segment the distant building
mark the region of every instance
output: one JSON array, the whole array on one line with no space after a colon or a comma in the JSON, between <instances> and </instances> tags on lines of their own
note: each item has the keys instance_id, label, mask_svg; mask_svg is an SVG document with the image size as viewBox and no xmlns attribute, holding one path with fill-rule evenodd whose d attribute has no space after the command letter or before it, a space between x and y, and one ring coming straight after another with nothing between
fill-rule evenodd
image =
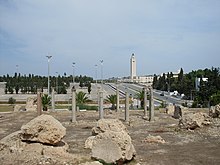
<instances>
[{"instance_id":1,"label":"distant building","mask_svg":"<svg viewBox=\"0 0 220 165\"><path fill-rule=\"evenodd\" d=\"M165 78L167 78L168 73L171 74L172 73L173 74L173 78L178 78L178 76L180 72L180 70L176 71L178 72L171 72L165 73L161 73L161 78L163 75L164 74L165 74Z\"/></svg>"},{"instance_id":2,"label":"distant building","mask_svg":"<svg viewBox=\"0 0 220 165\"><path fill-rule=\"evenodd\" d=\"M136 72L136 60L134 54L132 54L130 61L130 79L133 80L134 80L137 75Z\"/></svg>"},{"instance_id":3,"label":"distant building","mask_svg":"<svg viewBox=\"0 0 220 165\"><path fill-rule=\"evenodd\" d=\"M115 81L122 82L137 83L145 85L150 86L153 84L153 80L154 76L152 75L141 76L137 76L136 63L137 65L136 59L134 54L133 53L130 59L130 76L126 77L118 78L112 78L109 80Z\"/></svg>"}]
</instances>

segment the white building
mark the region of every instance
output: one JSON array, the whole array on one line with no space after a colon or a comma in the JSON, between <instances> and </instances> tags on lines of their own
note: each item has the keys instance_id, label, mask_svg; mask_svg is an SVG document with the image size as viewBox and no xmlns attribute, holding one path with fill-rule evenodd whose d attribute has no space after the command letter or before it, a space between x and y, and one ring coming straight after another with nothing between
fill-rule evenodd
<instances>
[{"instance_id":1,"label":"white building","mask_svg":"<svg viewBox=\"0 0 220 165\"><path fill-rule=\"evenodd\" d=\"M136 76L136 60L134 54L132 54L130 61L130 76L131 80L134 80Z\"/></svg>"}]
</instances>

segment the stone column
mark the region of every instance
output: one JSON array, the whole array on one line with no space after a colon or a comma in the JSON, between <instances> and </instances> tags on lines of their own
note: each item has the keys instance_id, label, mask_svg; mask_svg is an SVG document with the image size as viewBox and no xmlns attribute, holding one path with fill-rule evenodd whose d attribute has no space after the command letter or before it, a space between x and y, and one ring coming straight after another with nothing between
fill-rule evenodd
<instances>
[{"instance_id":1,"label":"stone column","mask_svg":"<svg viewBox=\"0 0 220 165\"><path fill-rule=\"evenodd\" d=\"M103 119L104 118L103 115L103 92L101 91L99 91L99 119Z\"/></svg>"},{"instance_id":2,"label":"stone column","mask_svg":"<svg viewBox=\"0 0 220 165\"><path fill-rule=\"evenodd\" d=\"M41 92L39 89L37 92L37 113L39 117L42 113L42 103L41 96Z\"/></svg>"},{"instance_id":3,"label":"stone column","mask_svg":"<svg viewBox=\"0 0 220 165\"><path fill-rule=\"evenodd\" d=\"M55 92L53 87L52 90L52 111L55 111Z\"/></svg>"},{"instance_id":4,"label":"stone column","mask_svg":"<svg viewBox=\"0 0 220 165\"><path fill-rule=\"evenodd\" d=\"M119 112L120 111L119 106L119 98L120 100L119 91L118 85L117 83L117 88L116 93L117 101L116 105L117 105L116 111Z\"/></svg>"},{"instance_id":5,"label":"stone column","mask_svg":"<svg viewBox=\"0 0 220 165\"><path fill-rule=\"evenodd\" d=\"M125 92L125 121L128 122L129 120L129 96L128 92Z\"/></svg>"},{"instance_id":6,"label":"stone column","mask_svg":"<svg viewBox=\"0 0 220 165\"><path fill-rule=\"evenodd\" d=\"M72 122L76 122L76 90L74 86L73 85L72 92Z\"/></svg>"},{"instance_id":7,"label":"stone column","mask_svg":"<svg viewBox=\"0 0 220 165\"><path fill-rule=\"evenodd\" d=\"M154 118L154 105L153 92L153 88L150 88L150 103L149 107L150 105L149 116L149 121L152 121Z\"/></svg>"},{"instance_id":8,"label":"stone column","mask_svg":"<svg viewBox=\"0 0 220 165\"><path fill-rule=\"evenodd\" d=\"M144 90L144 117L148 116L147 115L147 91L146 87L142 90Z\"/></svg>"}]
</instances>

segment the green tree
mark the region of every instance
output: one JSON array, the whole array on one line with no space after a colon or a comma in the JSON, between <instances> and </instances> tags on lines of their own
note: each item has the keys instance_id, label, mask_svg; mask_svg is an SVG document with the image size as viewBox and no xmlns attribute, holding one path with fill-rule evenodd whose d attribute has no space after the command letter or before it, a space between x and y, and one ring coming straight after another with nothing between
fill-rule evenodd
<instances>
[{"instance_id":1,"label":"green tree","mask_svg":"<svg viewBox=\"0 0 220 165\"><path fill-rule=\"evenodd\" d=\"M112 104L111 109L114 110L116 109L117 95L111 95L107 96L106 102L107 101Z\"/></svg>"},{"instance_id":2,"label":"green tree","mask_svg":"<svg viewBox=\"0 0 220 165\"><path fill-rule=\"evenodd\" d=\"M89 83L88 86L88 92L90 95L91 91L91 83Z\"/></svg>"},{"instance_id":3,"label":"green tree","mask_svg":"<svg viewBox=\"0 0 220 165\"><path fill-rule=\"evenodd\" d=\"M213 106L214 106L220 103L220 90L218 93L214 94L210 97L210 105Z\"/></svg>"},{"instance_id":4,"label":"green tree","mask_svg":"<svg viewBox=\"0 0 220 165\"><path fill-rule=\"evenodd\" d=\"M42 100L43 110L46 111L47 111L49 106L50 106L51 102L51 98L48 94L44 94L41 99Z\"/></svg>"},{"instance_id":5,"label":"green tree","mask_svg":"<svg viewBox=\"0 0 220 165\"><path fill-rule=\"evenodd\" d=\"M12 97L10 97L8 101L9 104L15 104L16 101L17 100Z\"/></svg>"},{"instance_id":6,"label":"green tree","mask_svg":"<svg viewBox=\"0 0 220 165\"><path fill-rule=\"evenodd\" d=\"M82 89L83 86L83 82L84 81L80 80L79 85Z\"/></svg>"},{"instance_id":7,"label":"green tree","mask_svg":"<svg viewBox=\"0 0 220 165\"><path fill-rule=\"evenodd\" d=\"M141 101L141 108L144 108L144 90L140 91L138 91L140 92L136 94L137 99Z\"/></svg>"},{"instance_id":8,"label":"green tree","mask_svg":"<svg viewBox=\"0 0 220 165\"><path fill-rule=\"evenodd\" d=\"M81 91L77 93L76 96L76 103L79 104L84 104L89 101L88 97L86 95L86 93L85 93Z\"/></svg>"}]
</instances>

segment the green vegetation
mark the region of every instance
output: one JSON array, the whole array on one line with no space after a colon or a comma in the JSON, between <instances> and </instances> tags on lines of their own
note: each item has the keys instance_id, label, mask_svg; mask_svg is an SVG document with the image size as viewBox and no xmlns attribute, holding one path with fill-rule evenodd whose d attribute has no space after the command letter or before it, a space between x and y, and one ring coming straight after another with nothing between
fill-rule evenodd
<instances>
[{"instance_id":1,"label":"green vegetation","mask_svg":"<svg viewBox=\"0 0 220 165\"><path fill-rule=\"evenodd\" d=\"M51 102L51 98L52 97L48 96L48 94L44 94L41 99L42 101L43 110L46 111L47 111L49 106L50 106Z\"/></svg>"},{"instance_id":2,"label":"green vegetation","mask_svg":"<svg viewBox=\"0 0 220 165\"><path fill-rule=\"evenodd\" d=\"M88 97L85 95L87 94L81 91L77 93L76 96L76 102L79 106L80 105L84 104L89 101Z\"/></svg>"},{"instance_id":3,"label":"green vegetation","mask_svg":"<svg viewBox=\"0 0 220 165\"><path fill-rule=\"evenodd\" d=\"M181 68L180 72L177 78L174 77L172 72L168 73L167 74L167 75L164 74L160 77L155 75L154 78L153 85L154 89L156 89L166 91L171 91L171 92L176 90L181 94L185 94L184 99L190 99L194 100L193 107L207 107L210 105L215 105L220 102L220 69L218 68L214 68L201 70L193 71L187 74L183 74L183 69ZM200 78L201 80L197 90L195 84L196 78ZM202 78L208 78L208 81L203 81Z\"/></svg>"},{"instance_id":4,"label":"green vegetation","mask_svg":"<svg viewBox=\"0 0 220 165\"><path fill-rule=\"evenodd\" d=\"M47 88L48 78L45 76L39 76L32 74L27 75L23 75L16 73L15 72L14 76L9 76L9 74L1 76L0 77L0 82L6 82L6 87L5 91L6 95L8 93L12 94L15 92L16 94L21 93L25 94L28 93L36 94L37 90L37 89L41 89L43 92L43 88ZM67 77L65 73L64 74L63 76L58 75L57 77L53 76L50 77L51 85L51 87L54 87L56 92L60 94L66 94L67 92L66 90L70 85L73 79L72 75ZM82 84L82 88L83 86L87 86L91 83L89 82L93 82L93 79L90 77L80 75L75 77L75 82L81 82Z\"/></svg>"},{"instance_id":5,"label":"green vegetation","mask_svg":"<svg viewBox=\"0 0 220 165\"><path fill-rule=\"evenodd\" d=\"M144 90L140 91L138 91L140 92L136 94L137 100L138 98L141 102L141 108L144 108Z\"/></svg>"},{"instance_id":6,"label":"green vegetation","mask_svg":"<svg viewBox=\"0 0 220 165\"><path fill-rule=\"evenodd\" d=\"M16 103L16 99L15 99L12 97L10 97L8 101L8 104L12 104L11 105Z\"/></svg>"},{"instance_id":7,"label":"green vegetation","mask_svg":"<svg viewBox=\"0 0 220 165\"><path fill-rule=\"evenodd\" d=\"M106 101L112 104L112 105L111 109L114 110L116 109L117 97L117 95L111 95L107 96L107 97Z\"/></svg>"}]
</instances>

